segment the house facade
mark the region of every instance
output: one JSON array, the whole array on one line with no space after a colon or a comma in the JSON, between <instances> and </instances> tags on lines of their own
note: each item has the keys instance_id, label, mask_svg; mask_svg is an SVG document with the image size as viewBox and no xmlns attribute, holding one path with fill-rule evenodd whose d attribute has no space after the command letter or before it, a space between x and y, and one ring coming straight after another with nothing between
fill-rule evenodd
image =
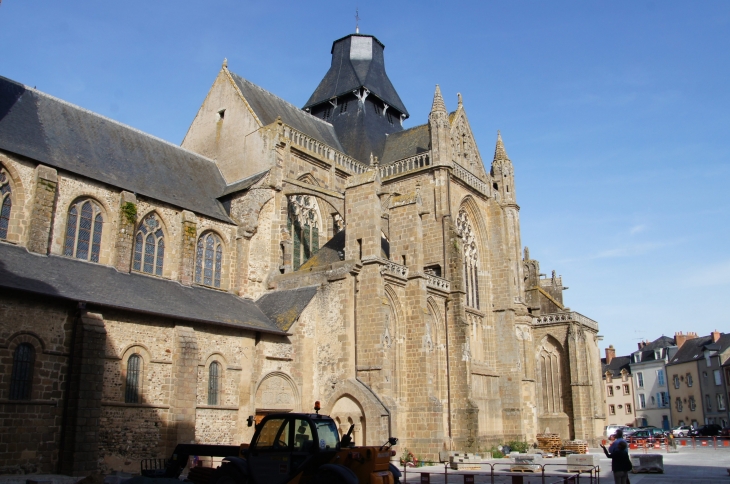
<instances>
[{"instance_id":1,"label":"house facade","mask_svg":"<svg viewBox=\"0 0 730 484\"><path fill-rule=\"evenodd\" d=\"M669 431L671 424L671 409L669 395L669 384L666 373L665 365L677 351L673 338L663 336L650 343L643 342L639 344L639 350L631 354L631 372L634 378L636 418L636 426L654 426Z\"/></svg>"},{"instance_id":2,"label":"house facade","mask_svg":"<svg viewBox=\"0 0 730 484\"><path fill-rule=\"evenodd\" d=\"M722 425L728 422L728 412L725 398L727 391L721 365L727 362L730 337L716 331L709 336L699 337L694 333L676 334L675 339L679 349L666 367L671 382L670 389L670 398L673 410L672 417L673 425L691 425L696 427L710 423Z\"/></svg>"},{"instance_id":3,"label":"house facade","mask_svg":"<svg viewBox=\"0 0 730 484\"><path fill-rule=\"evenodd\" d=\"M615 356L615 350L611 344L605 351L607 356L602 360L603 368L603 377L606 395L606 425L613 425L634 426L636 418L636 409L634 400L635 388L631 373L630 356Z\"/></svg>"}]
</instances>

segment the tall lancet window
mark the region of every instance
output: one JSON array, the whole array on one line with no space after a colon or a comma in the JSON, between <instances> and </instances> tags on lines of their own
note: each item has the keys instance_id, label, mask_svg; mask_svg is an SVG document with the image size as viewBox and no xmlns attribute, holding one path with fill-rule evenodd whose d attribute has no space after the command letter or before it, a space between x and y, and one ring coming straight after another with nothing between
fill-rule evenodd
<instances>
[{"instance_id":1,"label":"tall lancet window","mask_svg":"<svg viewBox=\"0 0 730 484\"><path fill-rule=\"evenodd\" d=\"M11 193L11 188L9 182L9 177L5 171L0 169L0 239L6 239L8 234L11 210L12 206Z\"/></svg>"},{"instance_id":2,"label":"tall lancet window","mask_svg":"<svg viewBox=\"0 0 730 484\"><path fill-rule=\"evenodd\" d=\"M216 235L212 233L207 233L198 239L196 253L195 283L221 288L222 258L223 252L221 239Z\"/></svg>"},{"instance_id":3,"label":"tall lancet window","mask_svg":"<svg viewBox=\"0 0 730 484\"><path fill-rule=\"evenodd\" d=\"M478 280L478 250L474 230L465 210L461 209L458 215L456 225L458 233L462 239L463 257L463 271L464 287L466 294L466 305L476 309L480 308Z\"/></svg>"},{"instance_id":4,"label":"tall lancet window","mask_svg":"<svg viewBox=\"0 0 730 484\"><path fill-rule=\"evenodd\" d=\"M288 210L287 227L292 237L293 245L293 267L295 271L319 250L319 233L321 225L321 219L316 200L312 197L304 195L289 196L288 205Z\"/></svg>"},{"instance_id":5,"label":"tall lancet window","mask_svg":"<svg viewBox=\"0 0 730 484\"><path fill-rule=\"evenodd\" d=\"M545 414L562 412L561 363L560 351L557 346L550 341L546 339L538 350L537 357L538 381L540 407L541 413Z\"/></svg>"},{"instance_id":6,"label":"tall lancet window","mask_svg":"<svg viewBox=\"0 0 730 484\"><path fill-rule=\"evenodd\" d=\"M72 205L69 210L65 237L64 256L72 257L93 262L99 262L103 220L100 206L96 202L87 199L78 202Z\"/></svg>"},{"instance_id":7,"label":"tall lancet window","mask_svg":"<svg viewBox=\"0 0 730 484\"><path fill-rule=\"evenodd\" d=\"M161 277L163 272L164 252L165 249L164 236L161 225L156 215L153 213L146 217L140 226L135 237L135 245L133 265L134 270L156 275Z\"/></svg>"}]
</instances>

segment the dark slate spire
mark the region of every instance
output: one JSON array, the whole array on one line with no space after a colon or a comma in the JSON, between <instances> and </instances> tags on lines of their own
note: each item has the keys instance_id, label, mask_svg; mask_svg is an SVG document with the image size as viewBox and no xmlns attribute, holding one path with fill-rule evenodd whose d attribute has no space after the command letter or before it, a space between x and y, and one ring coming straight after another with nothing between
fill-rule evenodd
<instances>
[{"instance_id":1,"label":"dark slate spire","mask_svg":"<svg viewBox=\"0 0 730 484\"><path fill-rule=\"evenodd\" d=\"M407 118L409 114L386 74L384 62L384 45L374 36L358 34L352 34L333 42L331 67L304 107L310 113L332 123L340 141L347 154L365 163L369 162L371 155L381 158L387 135L402 130L402 120Z\"/></svg>"}]
</instances>

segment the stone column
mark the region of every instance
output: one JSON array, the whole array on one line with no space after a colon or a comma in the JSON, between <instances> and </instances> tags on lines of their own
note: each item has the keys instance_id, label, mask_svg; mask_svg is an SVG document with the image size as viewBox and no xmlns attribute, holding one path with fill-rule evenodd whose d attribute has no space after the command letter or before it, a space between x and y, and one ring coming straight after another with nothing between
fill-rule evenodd
<instances>
[{"instance_id":1,"label":"stone column","mask_svg":"<svg viewBox=\"0 0 730 484\"><path fill-rule=\"evenodd\" d=\"M137 200L134 194L123 190L120 196L120 211L118 229L116 236L116 253L115 268L121 272L130 272L131 266L134 238L137 221Z\"/></svg>"},{"instance_id":2,"label":"stone column","mask_svg":"<svg viewBox=\"0 0 730 484\"><path fill-rule=\"evenodd\" d=\"M167 432L167 443L166 454L169 455L178 443L193 443L195 438L197 387L199 356L196 333L192 327L176 326L174 333L174 344L172 360L172 395L170 407L171 422Z\"/></svg>"},{"instance_id":3,"label":"stone column","mask_svg":"<svg viewBox=\"0 0 730 484\"><path fill-rule=\"evenodd\" d=\"M469 331L464 304L463 257L461 238L454 228L450 218L444 217L445 228L447 273L451 281L451 293L447 302L446 323L450 398L449 403L449 415L453 450L477 451L479 445L478 436L478 407L470 401L470 366Z\"/></svg>"},{"instance_id":4,"label":"stone column","mask_svg":"<svg viewBox=\"0 0 730 484\"><path fill-rule=\"evenodd\" d=\"M181 285L192 285L194 278L194 272L196 251L197 231L197 218L195 214L187 210L183 210L182 215L182 242L179 273Z\"/></svg>"},{"instance_id":5,"label":"stone column","mask_svg":"<svg viewBox=\"0 0 730 484\"><path fill-rule=\"evenodd\" d=\"M99 421L101 413L101 404L103 385L106 332L102 315L84 311L76 323L75 334L69 371L68 396L65 412L60 467L62 473L75 476L84 476L98 470L99 448Z\"/></svg>"},{"instance_id":6,"label":"stone column","mask_svg":"<svg viewBox=\"0 0 730 484\"><path fill-rule=\"evenodd\" d=\"M28 250L32 252L43 254L48 254L49 250L57 187L57 170L44 165L38 165L36 169L35 188L32 203L32 211L30 221L29 231Z\"/></svg>"},{"instance_id":7,"label":"stone column","mask_svg":"<svg viewBox=\"0 0 730 484\"><path fill-rule=\"evenodd\" d=\"M570 386L572 405L572 410L574 439L591 440L595 437L593 433L593 412L591 395L592 391L589 374L589 369L586 364L586 333L580 324L569 324L568 329L568 355L570 370Z\"/></svg>"}]
</instances>

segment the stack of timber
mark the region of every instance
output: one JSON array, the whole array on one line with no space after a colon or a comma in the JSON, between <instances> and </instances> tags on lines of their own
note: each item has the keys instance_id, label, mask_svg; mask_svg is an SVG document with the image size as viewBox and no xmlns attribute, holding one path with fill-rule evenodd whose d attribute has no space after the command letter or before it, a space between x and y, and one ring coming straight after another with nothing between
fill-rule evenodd
<instances>
[{"instance_id":1,"label":"stack of timber","mask_svg":"<svg viewBox=\"0 0 730 484\"><path fill-rule=\"evenodd\" d=\"M559 434L554 434L547 433L543 434L537 434L536 438L538 443L538 448L543 451L549 454L554 455L558 454L562 446L562 442L560 438Z\"/></svg>"},{"instance_id":2,"label":"stack of timber","mask_svg":"<svg viewBox=\"0 0 730 484\"><path fill-rule=\"evenodd\" d=\"M577 454L588 454L588 445L586 441L580 440L575 440L571 441L565 441L563 444L563 450L570 451Z\"/></svg>"}]
</instances>

